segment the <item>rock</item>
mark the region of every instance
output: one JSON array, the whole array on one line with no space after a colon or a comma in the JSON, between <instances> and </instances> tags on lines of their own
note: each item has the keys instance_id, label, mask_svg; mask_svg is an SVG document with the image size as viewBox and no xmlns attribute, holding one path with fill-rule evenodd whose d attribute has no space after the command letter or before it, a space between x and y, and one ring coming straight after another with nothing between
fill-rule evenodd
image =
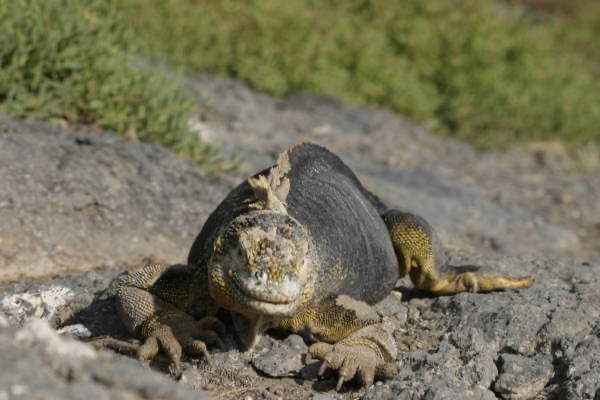
<instances>
[{"instance_id":1,"label":"rock","mask_svg":"<svg viewBox=\"0 0 600 400\"><path fill-rule=\"evenodd\" d=\"M494 350L484 338L481 332L477 328L472 328L464 331L453 332L450 337L450 343L460 350L460 357L463 362L463 364L457 372L457 377L470 385L476 385L486 389L490 387L498 372L495 362L496 354Z\"/></svg>"},{"instance_id":2,"label":"rock","mask_svg":"<svg viewBox=\"0 0 600 400\"><path fill-rule=\"evenodd\" d=\"M185 260L187 251L209 212L227 191L227 185L210 179L191 162L182 160L159 145L125 141L113 134L80 130L74 131L42 123L24 122L0 114L0 221L0 268L2 280L48 277L63 271L84 271L100 267L132 268L150 260L177 262Z\"/></svg>"},{"instance_id":3,"label":"rock","mask_svg":"<svg viewBox=\"0 0 600 400\"><path fill-rule=\"evenodd\" d=\"M83 398L104 399L124 398L133 399L158 398L185 399L209 399L206 394L176 383L163 375L139 367L138 363L132 359L106 352L97 352L92 347L77 341L59 336L45 321L33 318L20 328L0 326L0 349L3 367L0 376L0 398L8 398L79 399Z\"/></svg>"},{"instance_id":4,"label":"rock","mask_svg":"<svg viewBox=\"0 0 600 400\"><path fill-rule=\"evenodd\" d=\"M408 308L405 303L402 302L402 295L398 292L394 291L391 295L387 297L382 301L375 306L376 311L383 317L394 317L399 324L405 324L407 320L408 316Z\"/></svg>"},{"instance_id":5,"label":"rock","mask_svg":"<svg viewBox=\"0 0 600 400\"><path fill-rule=\"evenodd\" d=\"M478 386L473 386L469 387L459 380L451 376L435 375L428 375L419 373L413 377L417 379L408 379L400 381L395 380L387 384L379 385L374 386L367 391L364 397L365 400L382 400L387 399L410 400L424 399L431 400L459 399L472 400L495 400L496 398L492 392Z\"/></svg>"},{"instance_id":6,"label":"rock","mask_svg":"<svg viewBox=\"0 0 600 400\"><path fill-rule=\"evenodd\" d=\"M390 394L389 398L494 398L494 394L488 390L491 383L497 373L493 360L492 351L477 331L473 330L468 338L454 338L454 343L461 345L463 341L469 340L469 347L459 348L447 341L440 342L437 348L428 351L420 350L403 353L400 357L401 366L398 377L390 382L385 382L375 388L366 398L387 398L384 393Z\"/></svg>"},{"instance_id":7,"label":"rock","mask_svg":"<svg viewBox=\"0 0 600 400\"><path fill-rule=\"evenodd\" d=\"M494 391L506 399L524 399L531 398L545 387L552 377L554 372L550 357L547 356L528 358L518 355L504 354L499 358L500 372L498 378L494 384Z\"/></svg>"},{"instance_id":8,"label":"rock","mask_svg":"<svg viewBox=\"0 0 600 400\"><path fill-rule=\"evenodd\" d=\"M224 391L225 393L233 388L240 390L240 394L244 392L243 388L252 389L264 390L264 385L256 385L259 378L257 374L249 364L249 358L246 354L236 350L231 350L223 352L212 352L212 356L213 365L209 366L205 360L200 360L197 365L190 365L184 362L185 368L183 372L182 381L185 385L206 390L219 397L219 392Z\"/></svg>"},{"instance_id":9,"label":"rock","mask_svg":"<svg viewBox=\"0 0 600 400\"><path fill-rule=\"evenodd\" d=\"M264 353L257 356L252 359L252 365L260 371L272 377L276 377L293 376L299 373L305 367L304 356L307 353L308 347L300 336L292 334L282 341L275 342L271 348Z\"/></svg>"},{"instance_id":10,"label":"rock","mask_svg":"<svg viewBox=\"0 0 600 400\"><path fill-rule=\"evenodd\" d=\"M465 294L449 297L440 297L432 302L432 310L446 316L438 321L438 328L454 332L467 331L473 328L479 329L492 347L498 350L529 356L533 355L540 346L548 350L562 337L590 331L600 316L600 311L594 305L599 301L598 280L588 284L573 284L573 273L574 265L567 260L555 260L543 261L535 259L519 257L504 257L505 268L514 271L521 271L525 274L532 274L537 277L534 286L524 291L473 295ZM600 267L595 264L594 269Z\"/></svg>"},{"instance_id":11,"label":"rock","mask_svg":"<svg viewBox=\"0 0 600 400\"><path fill-rule=\"evenodd\" d=\"M73 291L67 287L55 285L49 285L47 288L17 293L0 297L0 303L4 312L10 319L15 320L18 324L22 324L25 319L33 317L38 318L42 318L47 320L55 316L58 309L68 303L74 296Z\"/></svg>"},{"instance_id":12,"label":"rock","mask_svg":"<svg viewBox=\"0 0 600 400\"><path fill-rule=\"evenodd\" d=\"M20 326L32 317L42 318L48 321L53 328L60 328L62 332L78 337L95 337L108 335L117 337L126 338L128 334L117 317L109 284L120 272L110 271L92 271L76 274L58 275L51 281L34 281L26 283L17 283L9 285L0 297L0 314L4 314L9 324ZM31 299L24 302L20 299Z\"/></svg>"},{"instance_id":13,"label":"rock","mask_svg":"<svg viewBox=\"0 0 600 400\"><path fill-rule=\"evenodd\" d=\"M558 391L564 399L569 400L582 399L597 400L600 395L600 321L594 330L593 336L587 335L579 335L573 338L565 337L561 344L564 346L564 357L560 358L559 370L563 371L564 377L561 381L560 387Z\"/></svg>"},{"instance_id":14,"label":"rock","mask_svg":"<svg viewBox=\"0 0 600 400\"><path fill-rule=\"evenodd\" d=\"M60 334L67 334L73 337L83 339L88 338L92 336L92 334L88 328L82 324L73 324L64 326L57 331Z\"/></svg>"},{"instance_id":15,"label":"rock","mask_svg":"<svg viewBox=\"0 0 600 400\"><path fill-rule=\"evenodd\" d=\"M309 398L311 400L335 400L335 397L330 396L321 394L319 393L314 393L316 394L312 394Z\"/></svg>"},{"instance_id":16,"label":"rock","mask_svg":"<svg viewBox=\"0 0 600 400\"><path fill-rule=\"evenodd\" d=\"M422 399L437 396L441 398L532 398L594 399L600 388L600 363L597 362L600 342L600 303L599 264L594 261L581 266L568 260L557 259L545 261L534 258L500 256L501 268L512 272L519 270L524 274L533 273L537 279L533 287L516 292L501 292L485 294L464 293L459 295L436 298L423 298L409 301L410 307L420 310L428 308L434 312L433 320L415 319L411 334L419 336L428 331L440 331L441 342L425 342L423 350L405 350L400 356L400 372L397 378L374 387L367 392L366 398L401 398ZM498 262L494 257L483 256L489 262ZM582 274L588 278L585 283L580 283Z\"/></svg>"}]
</instances>

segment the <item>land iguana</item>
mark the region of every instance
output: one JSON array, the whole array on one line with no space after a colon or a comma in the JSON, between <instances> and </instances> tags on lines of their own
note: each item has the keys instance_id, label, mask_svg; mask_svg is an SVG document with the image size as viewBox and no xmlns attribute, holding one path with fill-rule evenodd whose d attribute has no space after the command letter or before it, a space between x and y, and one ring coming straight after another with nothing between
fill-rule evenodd
<instances>
[{"instance_id":1,"label":"land iguana","mask_svg":"<svg viewBox=\"0 0 600 400\"><path fill-rule=\"evenodd\" d=\"M171 374L181 374L180 359L183 351L211 359L206 347L220 341L216 332L218 310L226 310L246 323L236 325L241 342L249 350L266 329L277 328L299 333L315 341L309 348L309 355L322 361L319 375L329 368L338 371L337 390L345 382L355 378L364 386L395 376L397 351L391 328L371 307L389 294L399 278L408 274L417 288L438 295L447 295L465 291L478 292L529 287L534 282L531 277L514 277L482 273L474 268L466 271L445 265L443 252L436 235L423 218L395 209L390 209L376 196L364 188L355 175L340 158L323 147L310 143L298 143L280 155L275 165L252 176L233 189L208 218L191 248L186 265L161 266L154 265L118 278L116 300L120 317L130 332L144 341L136 353L143 359L152 359L160 350L169 357Z\"/></svg>"}]
</instances>

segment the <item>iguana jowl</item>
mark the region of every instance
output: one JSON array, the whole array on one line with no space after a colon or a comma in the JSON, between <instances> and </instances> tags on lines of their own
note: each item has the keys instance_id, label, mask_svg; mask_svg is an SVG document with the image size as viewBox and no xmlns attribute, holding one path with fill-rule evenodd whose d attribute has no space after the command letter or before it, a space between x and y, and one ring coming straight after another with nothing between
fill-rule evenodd
<instances>
[{"instance_id":1,"label":"iguana jowl","mask_svg":"<svg viewBox=\"0 0 600 400\"><path fill-rule=\"evenodd\" d=\"M252 347L260 333L269 328L278 328L300 333L317 341L308 350L312 356L323 360L321 372L328 367L338 371L338 391L343 382L356 378L367 387L376 379L388 379L395 375L396 346L389 327L371 307L389 294L399 278L408 274L417 288L436 294L450 294L466 291L487 291L529 287L533 281L531 277L518 278L452 269L444 264L443 255L435 234L424 219L401 211L387 208L378 198L363 187L354 174L338 157L324 148L310 143L299 143L280 155L276 165L258 173L236 187L210 215L190 250L187 265L150 266L120 278L116 297L120 316L130 332L145 341L137 353L143 358L152 358L161 350L169 355L171 373L179 374L181 351L209 356L205 345L219 341L214 329L218 322L215 316L220 308L246 319L245 332L237 332L247 349Z\"/></svg>"}]
</instances>

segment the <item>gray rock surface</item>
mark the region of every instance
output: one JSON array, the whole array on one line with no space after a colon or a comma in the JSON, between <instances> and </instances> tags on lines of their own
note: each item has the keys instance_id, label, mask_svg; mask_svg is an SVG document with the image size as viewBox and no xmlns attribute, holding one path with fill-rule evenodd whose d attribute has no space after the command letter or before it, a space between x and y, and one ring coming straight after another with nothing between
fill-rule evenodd
<instances>
[{"instance_id":1,"label":"gray rock surface","mask_svg":"<svg viewBox=\"0 0 600 400\"><path fill-rule=\"evenodd\" d=\"M308 347L300 336L293 334L282 341L276 342L273 347L264 353L253 358L252 365L258 370L272 377L296 376L305 366L304 359L304 355L308 352Z\"/></svg>"},{"instance_id":2,"label":"gray rock surface","mask_svg":"<svg viewBox=\"0 0 600 400\"><path fill-rule=\"evenodd\" d=\"M541 357L527 358L519 355L507 354L503 354L499 359L500 369L500 373L494 385L495 392L500 394L504 399L517 399L530 398L543 389L553 376L553 368L550 357Z\"/></svg>"},{"instance_id":3,"label":"gray rock surface","mask_svg":"<svg viewBox=\"0 0 600 400\"><path fill-rule=\"evenodd\" d=\"M138 361L104 351L98 352L90 346L69 338L60 337L44 320L32 319L19 329L8 325L7 321L0 316L0 352L2 356L2 371L0 375L0 398L5 399L127 399L163 398L176 399L209 399L206 394L192 389L184 385L179 385L163 375L139 367Z\"/></svg>"},{"instance_id":4,"label":"gray rock surface","mask_svg":"<svg viewBox=\"0 0 600 400\"><path fill-rule=\"evenodd\" d=\"M82 271L100 267L123 268L150 259L173 262L185 260L187 243L192 241L212 207L228 190L221 180L220 185L190 162L181 160L159 145L127 142L112 134L100 134L96 132L63 130L46 124L17 121L0 114L0 222L0 268L3 280L47 277L63 271Z\"/></svg>"},{"instance_id":5,"label":"gray rock surface","mask_svg":"<svg viewBox=\"0 0 600 400\"><path fill-rule=\"evenodd\" d=\"M255 93L240 82L204 77L189 82L201 99L210 99L213 107L189 122L200 134L219 143L225 154L242 156L244 174L204 172L160 146L126 141L111 134L61 128L0 116L0 350L3 355L0 376L0 398L9 398L157 398L202 398L200 388L217 398L284 399L288 398L375 399L484 399L511 398L600 400L600 248L597 239L600 228L600 175L578 174L567 159L544 147L480 155L463 143L435 137L422 128L386 111L348 106L327 98L304 94L277 100ZM224 349L210 349L214 365L185 357L183 378L177 383L166 377L167 367L160 357L145 368L131 358L100 350L63 337L71 335L92 343L105 336L131 340L115 314L110 281L124 270L152 261L182 262L205 218L228 191L246 175L273 162L279 152L299 140L310 140L326 145L355 168L364 184L390 203L420 213L437 228L453 265L477 264L499 273L536 276L534 287L520 291L432 298L411 288L409 280L401 280L397 290L377 306L377 311L395 325L395 336L400 352L398 377L365 390L350 382L337 394L334 375L317 378L318 363L305 365L306 345L296 336L273 332L263 337L253 352L241 352L230 328L222 334Z\"/></svg>"}]
</instances>

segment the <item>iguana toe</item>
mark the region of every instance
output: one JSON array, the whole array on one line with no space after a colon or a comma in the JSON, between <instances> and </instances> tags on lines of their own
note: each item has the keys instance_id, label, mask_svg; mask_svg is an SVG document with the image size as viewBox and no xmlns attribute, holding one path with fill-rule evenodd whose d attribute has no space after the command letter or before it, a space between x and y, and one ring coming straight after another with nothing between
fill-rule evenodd
<instances>
[{"instance_id":1,"label":"iguana toe","mask_svg":"<svg viewBox=\"0 0 600 400\"><path fill-rule=\"evenodd\" d=\"M189 328L189 334L192 338L210 345L215 345L220 348L225 348L219 336L219 333L224 332L225 328L222 322L215 317L211 316L203 318L196 322L193 326Z\"/></svg>"},{"instance_id":2,"label":"iguana toe","mask_svg":"<svg viewBox=\"0 0 600 400\"><path fill-rule=\"evenodd\" d=\"M169 360L169 371L172 376L177 377L181 376L181 367L180 363L182 352L182 347L179 341L177 340L170 327L165 325L157 327L151 335L147 337L144 343L138 350L138 357L144 360L152 360L158 353L161 349L165 353Z\"/></svg>"},{"instance_id":3,"label":"iguana toe","mask_svg":"<svg viewBox=\"0 0 600 400\"><path fill-rule=\"evenodd\" d=\"M212 361L206 345L216 345L223 348L223 345L215 329L222 329L222 324L216 317L208 316L197 321L189 320L183 320L173 324L173 331L174 335L184 351L192 355L199 356L203 356L207 361L209 365L212 365Z\"/></svg>"},{"instance_id":4,"label":"iguana toe","mask_svg":"<svg viewBox=\"0 0 600 400\"><path fill-rule=\"evenodd\" d=\"M192 355L204 356L204 357L209 365L212 366L212 360L208 352L207 348L206 343L200 340L195 340L191 337L187 339L182 343L184 350L188 353Z\"/></svg>"},{"instance_id":5,"label":"iguana toe","mask_svg":"<svg viewBox=\"0 0 600 400\"><path fill-rule=\"evenodd\" d=\"M137 355L139 359L146 360L150 360L154 358L158 354L159 350L158 340L157 340L156 336L148 337L142 345L138 347L137 351Z\"/></svg>"},{"instance_id":6,"label":"iguana toe","mask_svg":"<svg viewBox=\"0 0 600 400\"><path fill-rule=\"evenodd\" d=\"M355 377L357 372L359 368L359 362L353 357L345 357L341 367L338 370L338 381L336 387L337 392L341 389L343 383ZM362 384L366 383L361 381Z\"/></svg>"}]
</instances>

